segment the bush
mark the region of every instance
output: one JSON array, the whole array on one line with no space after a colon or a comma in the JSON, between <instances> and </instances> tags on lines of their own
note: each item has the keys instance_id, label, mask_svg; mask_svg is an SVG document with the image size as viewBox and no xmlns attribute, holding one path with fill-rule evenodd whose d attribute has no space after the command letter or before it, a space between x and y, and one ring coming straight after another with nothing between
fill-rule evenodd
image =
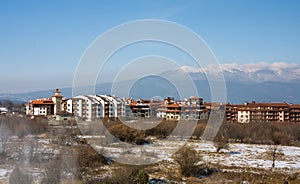
<instances>
[{"instance_id":1,"label":"bush","mask_svg":"<svg viewBox=\"0 0 300 184\"><path fill-rule=\"evenodd\" d=\"M141 167L143 166L124 166L114 172L113 173L111 177L106 177L104 180L96 182L91 181L88 183L94 183L113 184L145 184L149 183L149 176L146 171Z\"/></svg>"},{"instance_id":2,"label":"bush","mask_svg":"<svg viewBox=\"0 0 300 184\"><path fill-rule=\"evenodd\" d=\"M229 145L227 140L225 139L221 139L219 140L215 140L214 143L213 142L215 149L216 147L216 152L220 152L221 149L229 149Z\"/></svg>"},{"instance_id":3,"label":"bush","mask_svg":"<svg viewBox=\"0 0 300 184\"><path fill-rule=\"evenodd\" d=\"M140 144L143 144L145 141L145 136L146 138L144 131L140 130L138 130L125 126L127 125L121 124L117 124L108 128L109 132L122 141L125 142Z\"/></svg>"},{"instance_id":4,"label":"bush","mask_svg":"<svg viewBox=\"0 0 300 184\"><path fill-rule=\"evenodd\" d=\"M86 167L93 168L103 166L106 162L106 158L97 152L92 148L88 146L79 146L75 149L77 149L77 159L79 170L80 172L85 170L88 168Z\"/></svg>"},{"instance_id":5,"label":"bush","mask_svg":"<svg viewBox=\"0 0 300 184\"><path fill-rule=\"evenodd\" d=\"M31 119L27 117L9 116L3 116L5 117L0 117L0 123L1 125L6 127L6 128L12 135L16 135L20 137L23 137L29 134L38 134L46 132L48 125L47 119L41 118L39 118Z\"/></svg>"},{"instance_id":6,"label":"bush","mask_svg":"<svg viewBox=\"0 0 300 184\"><path fill-rule=\"evenodd\" d=\"M196 150L188 146L185 146L176 153L174 158L176 162L180 165L181 171L182 174L186 176L191 176L195 175L198 170L198 166L196 165L201 159L201 157L197 154Z\"/></svg>"}]
</instances>

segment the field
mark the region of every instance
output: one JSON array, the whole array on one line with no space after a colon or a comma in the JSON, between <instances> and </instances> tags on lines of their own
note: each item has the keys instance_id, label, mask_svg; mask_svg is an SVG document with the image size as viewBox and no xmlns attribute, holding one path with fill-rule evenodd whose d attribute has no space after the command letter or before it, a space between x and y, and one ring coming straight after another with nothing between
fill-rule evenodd
<instances>
[{"instance_id":1,"label":"field","mask_svg":"<svg viewBox=\"0 0 300 184\"><path fill-rule=\"evenodd\" d=\"M142 184L147 178L153 183L157 182L172 183L283 183L300 183L300 147L293 146L269 144L227 143L219 145L216 141L204 141L198 138L189 140L178 137L170 139L163 139L153 131L151 135L146 134L143 142L135 143L136 139L130 139L128 143L118 142L104 142L106 134L96 135L92 132L88 135L82 135L74 122L61 122L58 127L42 123L48 120L38 120L39 126L32 131L23 132L13 131L6 126L10 133L6 137L2 137L2 151L0 159L0 183L130 183L134 181ZM183 154L186 159L195 161L190 163L191 169L188 173L184 173L184 165L177 160L181 153L176 147L183 146L189 151ZM131 161L135 165L127 165L119 162ZM31 120L27 120L32 127L38 126ZM131 133L137 136L136 132L127 132L129 137ZM15 117L14 122L21 120ZM2 127L4 124L2 118Z\"/></svg>"}]
</instances>

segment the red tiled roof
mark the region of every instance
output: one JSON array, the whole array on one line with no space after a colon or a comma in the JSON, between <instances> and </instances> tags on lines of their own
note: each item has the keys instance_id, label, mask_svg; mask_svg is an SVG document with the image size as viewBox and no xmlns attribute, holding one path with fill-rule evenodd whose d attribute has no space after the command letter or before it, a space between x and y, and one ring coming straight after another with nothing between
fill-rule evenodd
<instances>
[{"instance_id":1,"label":"red tiled roof","mask_svg":"<svg viewBox=\"0 0 300 184\"><path fill-rule=\"evenodd\" d=\"M54 102L50 99L35 99L37 100L33 100L31 103L31 104L35 104L37 105L40 104L38 105L45 104L54 104Z\"/></svg>"},{"instance_id":2,"label":"red tiled roof","mask_svg":"<svg viewBox=\"0 0 300 184\"><path fill-rule=\"evenodd\" d=\"M138 103L138 101L134 101L128 105L132 107L138 106L136 107L141 106L141 107L144 106L149 106L149 104L150 106L149 101L141 101L141 103Z\"/></svg>"},{"instance_id":3,"label":"red tiled roof","mask_svg":"<svg viewBox=\"0 0 300 184\"><path fill-rule=\"evenodd\" d=\"M300 108L300 104L290 104L289 107L292 108Z\"/></svg>"},{"instance_id":4,"label":"red tiled roof","mask_svg":"<svg viewBox=\"0 0 300 184\"><path fill-rule=\"evenodd\" d=\"M170 108L180 108L180 105L178 104L166 104L165 107Z\"/></svg>"}]
</instances>

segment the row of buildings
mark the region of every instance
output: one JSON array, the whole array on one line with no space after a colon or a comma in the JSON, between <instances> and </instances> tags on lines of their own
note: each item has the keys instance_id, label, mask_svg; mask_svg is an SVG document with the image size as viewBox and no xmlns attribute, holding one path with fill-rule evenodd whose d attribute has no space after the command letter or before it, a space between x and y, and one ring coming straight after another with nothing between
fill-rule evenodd
<instances>
[{"instance_id":1,"label":"row of buildings","mask_svg":"<svg viewBox=\"0 0 300 184\"><path fill-rule=\"evenodd\" d=\"M143 99L134 100L131 98L120 98L115 96L105 95L82 95L64 99L59 90L60 89L55 89L53 97L33 100L26 104L26 115L37 116L62 115L70 115L89 121L101 118L119 118L123 117L128 118L133 118L137 117L142 118L160 118L168 120L178 120L182 119L189 120L198 120L208 118L208 112L203 104L203 99L198 97L191 97L191 98L179 101L175 101L174 98L169 97L162 101L156 100L141 100Z\"/></svg>"},{"instance_id":2,"label":"row of buildings","mask_svg":"<svg viewBox=\"0 0 300 184\"><path fill-rule=\"evenodd\" d=\"M238 122L242 123L257 122L300 122L300 104L289 104L284 102L280 103L276 103L272 102L266 103L250 102L252 103L236 104L227 104L226 107L226 121L229 122Z\"/></svg>"},{"instance_id":3,"label":"row of buildings","mask_svg":"<svg viewBox=\"0 0 300 184\"><path fill-rule=\"evenodd\" d=\"M53 96L49 98L31 100L26 106L26 114L34 116L63 115L74 116L87 121L90 121L101 118L137 118L159 118L169 120L195 120L208 119L211 109L213 108L212 103L204 103L202 98L196 97L190 97L189 99L179 100L169 97L163 100L145 100L141 99L135 100L131 98L120 98L115 96L105 95L81 95L70 98L63 98L58 88L56 89ZM236 104L227 104L222 106L226 108L225 115L226 122L237 122L241 123L258 122L300 122L300 104L274 103L264 103L250 102L252 103Z\"/></svg>"}]
</instances>

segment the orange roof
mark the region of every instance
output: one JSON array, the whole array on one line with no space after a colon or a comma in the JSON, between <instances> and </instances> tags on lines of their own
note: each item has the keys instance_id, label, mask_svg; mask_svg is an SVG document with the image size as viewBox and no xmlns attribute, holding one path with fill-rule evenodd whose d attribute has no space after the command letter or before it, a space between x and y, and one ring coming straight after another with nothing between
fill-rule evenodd
<instances>
[{"instance_id":1,"label":"orange roof","mask_svg":"<svg viewBox=\"0 0 300 184\"><path fill-rule=\"evenodd\" d=\"M166 104L165 106L168 108L179 108L181 106L178 104Z\"/></svg>"},{"instance_id":2,"label":"orange roof","mask_svg":"<svg viewBox=\"0 0 300 184\"><path fill-rule=\"evenodd\" d=\"M287 104L282 102L270 102L268 103L251 103L251 105L258 106L262 106L267 107L265 106L270 107L287 107Z\"/></svg>"},{"instance_id":3,"label":"orange roof","mask_svg":"<svg viewBox=\"0 0 300 184\"><path fill-rule=\"evenodd\" d=\"M300 104L290 104L289 107L292 108L300 108Z\"/></svg>"},{"instance_id":4,"label":"orange roof","mask_svg":"<svg viewBox=\"0 0 300 184\"><path fill-rule=\"evenodd\" d=\"M149 106L149 101L141 101L141 103L138 103L138 101L134 101L128 105L132 107L135 106Z\"/></svg>"},{"instance_id":5,"label":"orange roof","mask_svg":"<svg viewBox=\"0 0 300 184\"><path fill-rule=\"evenodd\" d=\"M136 106L137 105L137 101L133 101L133 102L128 105L130 106Z\"/></svg>"},{"instance_id":6,"label":"orange roof","mask_svg":"<svg viewBox=\"0 0 300 184\"><path fill-rule=\"evenodd\" d=\"M49 99L37 99L32 101L31 104L35 104L37 105L40 104L38 105L45 104L54 104L54 103L51 99L47 98Z\"/></svg>"}]
</instances>

